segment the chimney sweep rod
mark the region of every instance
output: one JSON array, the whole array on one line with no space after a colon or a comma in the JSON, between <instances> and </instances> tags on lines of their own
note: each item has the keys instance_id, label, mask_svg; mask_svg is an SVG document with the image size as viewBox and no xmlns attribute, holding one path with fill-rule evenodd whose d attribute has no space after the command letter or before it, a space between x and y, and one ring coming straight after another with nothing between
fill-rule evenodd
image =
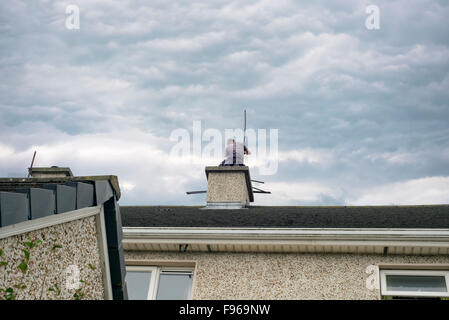
<instances>
[{"instance_id":1,"label":"chimney sweep rod","mask_svg":"<svg viewBox=\"0 0 449 320\"><path fill-rule=\"evenodd\" d=\"M246 144L246 108L244 111L244 135L243 139L244 137L243 141L244 147Z\"/></svg>"},{"instance_id":2,"label":"chimney sweep rod","mask_svg":"<svg viewBox=\"0 0 449 320\"><path fill-rule=\"evenodd\" d=\"M268 191L265 191L261 189L255 187L251 187L254 189L253 191L255 193L272 193ZM254 190L255 190L257 190L255 192Z\"/></svg>"},{"instance_id":3,"label":"chimney sweep rod","mask_svg":"<svg viewBox=\"0 0 449 320\"><path fill-rule=\"evenodd\" d=\"M207 191L190 191L186 192L187 195L194 194L207 193Z\"/></svg>"},{"instance_id":4,"label":"chimney sweep rod","mask_svg":"<svg viewBox=\"0 0 449 320\"><path fill-rule=\"evenodd\" d=\"M35 159L36 153L36 152L35 150L33 156L32 161L30 167L28 171L28 178L29 176L30 178L31 170L33 167Z\"/></svg>"}]
</instances>

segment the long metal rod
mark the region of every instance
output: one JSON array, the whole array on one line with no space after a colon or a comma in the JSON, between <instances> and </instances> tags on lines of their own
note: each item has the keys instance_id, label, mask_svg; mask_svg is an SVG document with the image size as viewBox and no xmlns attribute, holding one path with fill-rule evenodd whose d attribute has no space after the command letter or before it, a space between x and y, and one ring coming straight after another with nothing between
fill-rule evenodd
<instances>
[{"instance_id":1,"label":"long metal rod","mask_svg":"<svg viewBox=\"0 0 449 320\"><path fill-rule=\"evenodd\" d=\"M262 181L255 180L251 179L252 183L253 182L264 184L264 182Z\"/></svg>"},{"instance_id":2,"label":"long metal rod","mask_svg":"<svg viewBox=\"0 0 449 320\"><path fill-rule=\"evenodd\" d=\"M31 170L33 167L35 159L36 153L36 152L35 150L33 156L32 161L30 167L28 171L28 178L29 176L30 178Z\"/></svg>"},{"instance_id":3,"label":"long metal rod","mask_svg":"<svg viewBox=\"0 0 449 320\"><path fill-rule=\"evenodd\" d=\"M244 111L244 135L243 144L245 147L246 143L246 108Z\"/></svg>"},{"instance_id":4,"label":"long metal rod","mask_svg":"<svg viewBox=\"0 0 449 320\"><path fill-rule=\"evenodd\" d=\"M190 191L186 192L187 195L194 194L207 193L207 191Z\"/></svg>"},{"instance_id":5,"label":"long metal rod","mask_svg":"<svg viewBox=\"0 0 449 320\"><path fill-rule=\"evenodd\" d=\"M267 191L265 191L261 189L255 187L251 187L254 189L258 191L255 191L253 190L254 193L270 193L271 195L271 192Z\"/></svg>"}]
</instances>

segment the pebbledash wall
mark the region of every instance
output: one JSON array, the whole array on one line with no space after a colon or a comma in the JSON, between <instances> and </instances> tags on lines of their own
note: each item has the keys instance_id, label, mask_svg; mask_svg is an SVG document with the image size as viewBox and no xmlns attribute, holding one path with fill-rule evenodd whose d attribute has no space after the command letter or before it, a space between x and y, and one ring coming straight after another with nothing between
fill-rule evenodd
<instances>
[{"instance_id":1,"label":"pebbledash wall","mask_svg":"<svg viewBox=\"0 0 449 320\"><path fill-rule=\"evenodd\" d=\"M95 216L83 218L0 239L0 262L3 262L0 268L0 295L0 299L5 299L14 295L14 299L105 299L104 288L96 220ZM24 250L29 253L28 257Z\"/></svg>"},{"instance_id":2,"label":"pebbledash wall","mask_svg":"<svg viewBox=\"0 0 449 320\"><path fill-rule=\"evenodd\" d=\"M231 172L224 175L211 172L208 178L208 185L207 202L239 201L244 201L249 204L249 199L245 179L245 174L242 172ZM225 190L227 192L219 192Z\"/></svg>"},{"instance_id":3,"label":"pebbledash wall","mask_svg":"<svg viewBox=\"0 0 449 320\"><path fill-rule=\"evenodd\" d=\"M125 251L125 258L128 265L169 265L174 263L178 265L195 263L192 299L366 299L380 299L379 289L368 289L366 283L371 273L367 273L367 267L371 265L378 266L396 264L449 264L449 256L435 255L420 256L416 255L345 254L295 253L182 253L140 251Z\"/></svg>"}]
</instances>

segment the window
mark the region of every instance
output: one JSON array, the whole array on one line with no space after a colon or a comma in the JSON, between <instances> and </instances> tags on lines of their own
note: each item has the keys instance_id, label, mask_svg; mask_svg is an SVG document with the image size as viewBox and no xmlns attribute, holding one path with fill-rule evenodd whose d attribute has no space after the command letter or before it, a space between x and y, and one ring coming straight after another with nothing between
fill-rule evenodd
<instances>
[{"instance_id":1,"label":"window","mask_svg":"<svg viewBox=\"0 0 449 320\"><path fill-rule=\"evenodd\" d=\"M381 286L381 294L384 299L401 298L442 298L449 297L448 285L449 283L449 271L441 270L442 271L432 270L380 270Z\"/></svg>"},{"instance_id":2,"label":"window","mask_svg":"<svg viewBox=\"0 0 449 320\"><path fill-rule=\"evenodd\" d=\"M138 266L128 266L127 268L126 279L128 291L128 296L129 300L187 300L191 299L193 276L193 270L190 268L176 268L160 267Z\"/></svg>"}]
</instances>

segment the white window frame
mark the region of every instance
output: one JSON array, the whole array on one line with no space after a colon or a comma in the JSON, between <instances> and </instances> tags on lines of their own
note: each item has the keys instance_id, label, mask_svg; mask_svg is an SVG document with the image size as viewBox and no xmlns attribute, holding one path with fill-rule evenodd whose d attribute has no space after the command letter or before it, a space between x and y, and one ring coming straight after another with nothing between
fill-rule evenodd
<instances>
[{"instance_id":1,"label":"white window frame","mask_svg":"<svg viewBox=\"0 0 449 320\"><path fill-rule=\"evenodd\" d=\"M194 268L190 267L171 267L149 266L126 266L126 271L151 272L150 285L148 291L147 300L156 300L159 283L160 276L162 273L179 274L190 274L194 277ZM193 294L191 291L191 298ZM192 290L193 292L193 285Z\"/></svg>"},{"instance_id":2,"label":"white window frame","mask_svg":"<svg viewBox=\"0 0 449 320\"><path fill-rule=\"evenodd\" d=\"M384 270L380 269L380 277L381 295L384 296L423 297L449 297L449 270L397 270L399 269L391 270ZM388 275L402 275L425 276L444 276L446 284L446 292L442 292L408 291L391 291L387 290L387 283L386 276Z\"/></svg>"}]
</instances>

